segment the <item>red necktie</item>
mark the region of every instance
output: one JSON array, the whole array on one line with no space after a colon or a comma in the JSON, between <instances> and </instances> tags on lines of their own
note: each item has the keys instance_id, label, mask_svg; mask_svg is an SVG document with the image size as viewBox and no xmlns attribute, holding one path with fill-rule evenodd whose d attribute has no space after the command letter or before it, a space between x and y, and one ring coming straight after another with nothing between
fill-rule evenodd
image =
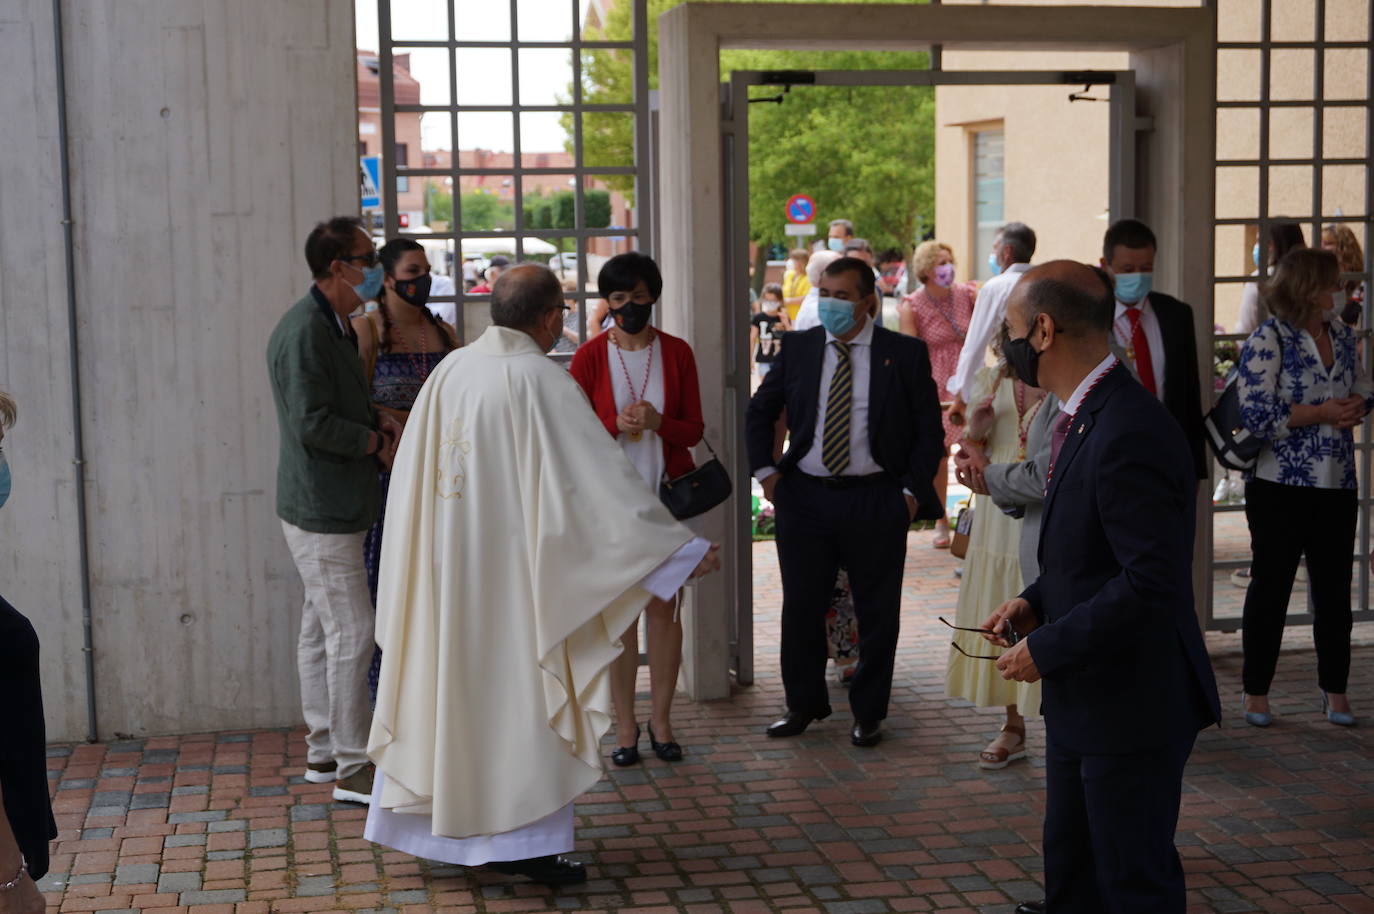
<instances>
[{"instance_id":1,"label":"red necktie","mask_svg":"<svg viewBox=\"0 0 1374 914\"><path fill-rule=\"evenodd\" d=\"M1067 413L1062 413L1060 417L1055 424L1052 431L1052 445L1050 465L1053 466L1066 440L1073 417Z\"/></svg>"},{"instance_id":2,"label":"red necktie","mask_svg":"<svg viewBox=\"0 0 1374 914\"><path fill-rule=\"evenodd\" d=\"M1131 323L1131 345L1134 362L1140 382L1152 395L1158 396L1151 354L1146 334L1141 322L1141 311L1139 307L1126 307L1125 312Z\"/></svg>"}]
</instances>

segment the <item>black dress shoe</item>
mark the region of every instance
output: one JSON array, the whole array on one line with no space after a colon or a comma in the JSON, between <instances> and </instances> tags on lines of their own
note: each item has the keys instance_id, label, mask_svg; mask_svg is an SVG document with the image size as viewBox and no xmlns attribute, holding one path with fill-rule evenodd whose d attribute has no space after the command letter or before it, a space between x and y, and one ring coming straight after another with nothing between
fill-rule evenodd
<instances>
[{"instance_id":1,"label":"black dress shoe","mask_svg":"<svg viewBox=\"0 0 1374 914\"><path fill-rule=\"evenodd\" d=\"M788 710L783 718L775 722L768 727L766 732L769 737L789 737L803 733L812 722L822 720L831 715L831 708L826 708L822 711L814 714L809 714Z\"/></svg>"},{"instance_id":2,"label":"black dress shoe","mask_svg":"<svg viewBox=\"0 0 1374 914\"><path fill-rule=\"evenodd\" d=\"M630 747L618 747L611 753L611 760L617 767L628 767L636 764L641 760L637 744L640 736L640 729L637 724L636 729L635 745Z\"/></svg>"},{"instance_id":3,"label":"black dress shoe","mask_svg":"<svg viewBox=\"0 0 1374 914\"><path fill-rule=\"evenodd\" d=\"M674 762L681 761L683 757L681 746L676 742L658 742L655 738L651 723L648 730L653 751L660 760L667 762Z\"/></svg>"},{"instance_id":4,"label":"black dress shoe","mask_svg":"<svg viewBox=\"0 0 1374 914\"><path fill-rule=\"evenodd\" d=\"M850 738L853 745L860 747L871 747L876 745L881 741L882 735L879 721L856 721L851 731Z\"/></svg>"},{"instance_id":5,"label":"black dress shoe","mask_svg":"<svg viewBox=\"0 0 1374 914\"><path fill-rule=\"evenodd\" d=\"M1015 914L1045 914L1045 902L1043 899L1038 901L1027 901L1019 903L1015 910Z\"/></svg>"},{"instance_id":6,"label":"black dress shoe","mask_svg":"<svg viewBox=\"0 0 1374 914\"><path fill-rule=\"evenodd\" d=\"M524 876L534 882L546 885L567 885L584 883L587 879L585 864L568 860L555 854L531 859L503 862L492 862L488 865L494 870L503 874Z\"/></svg>"}]
</instances>

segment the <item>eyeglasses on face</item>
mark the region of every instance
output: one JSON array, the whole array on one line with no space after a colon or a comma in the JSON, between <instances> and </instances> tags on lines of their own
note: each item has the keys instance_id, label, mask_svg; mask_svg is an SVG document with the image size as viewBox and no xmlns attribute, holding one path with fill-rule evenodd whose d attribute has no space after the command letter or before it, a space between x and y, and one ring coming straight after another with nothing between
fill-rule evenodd
<instances>
[{"instance_id":1,"label":"eyeglasses on face","mask_svg":"<svg viewBox=\"0 0 1374 914\"><path fill-rule=\"evenodd\" d=\"M338 260L346 262L360 262L366 267L374 267L379 261L379 256L375 250L362 254L339 256Z\"/></svg>"},{"instance_id":2,"label":"eyeglasses on face","mask_svg":"<svg viewBox=\"0 0 1374 914\"><path fill-rule=\"evenodd\" d=\"M941 616L937 618L948 627L955 630L975 633L992 635L1002 637L1009 645L1014 646L1020 639L1019 635L1009 624L1005 633L1000 633L989 629L979 628L967 628L954 625Z\"/></svg>"}]
</instances>

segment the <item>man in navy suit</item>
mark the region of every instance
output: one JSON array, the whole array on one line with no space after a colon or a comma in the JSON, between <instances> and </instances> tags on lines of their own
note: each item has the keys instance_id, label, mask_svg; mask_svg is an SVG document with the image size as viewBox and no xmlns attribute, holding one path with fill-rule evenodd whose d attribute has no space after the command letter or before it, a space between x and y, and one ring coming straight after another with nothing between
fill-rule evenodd
<instances>
[{"instance_id":1,"label":"man in navy suit","mask_svg":"<svg viewBox=\"0 0 1374 914\"><path fill-rule=\"evenodd\" d=\"M1186 911L1184 878L1174 841L1184 767L1199 730L1220 719L1215 681L1194 611L1191 575L1196 477L1192 454L1180 425L1110 352L1107 339L1115 306L1110 278L1093 267L1059 260L1029 270L1007 303L1008 359L1021 380L1053 391L1062 404L1053 439L1039 545L1039 579L997 610L984 623L989 639L1010 648L995 661L1004 678L1030 682L1043 678L1043 712L1046 724L1047 807L1044 828L1047 897L1043 908L1052 914Z\"/></svg>"},{"instance_id":2,"label":"man in navy suit","mask_svg":"<svg viewBox=\"0 0 1374 914\"><path fill-rule=\"evenodd\" d=\"M823 326L784 335L773 366L749 404L746 435L751 470L776 508L776 540L783 585L781 664L787 703L786 715L767 729L771 737L793 736L831 713L824 674L827 660L825 617L838 568L848 568L860 636L858 664L848 696L855 720L850 741L857 746L877 745L888 708L899 628L901 586L910 521L944 516L931 480L944 453L940 407L925 343L873 325L878 302L873 271L861 260L845 257L827 266L819 285L818 312ZM775 427L785 408L791 445L780 460L775 457Z\"/></svg>"}]
</instances>

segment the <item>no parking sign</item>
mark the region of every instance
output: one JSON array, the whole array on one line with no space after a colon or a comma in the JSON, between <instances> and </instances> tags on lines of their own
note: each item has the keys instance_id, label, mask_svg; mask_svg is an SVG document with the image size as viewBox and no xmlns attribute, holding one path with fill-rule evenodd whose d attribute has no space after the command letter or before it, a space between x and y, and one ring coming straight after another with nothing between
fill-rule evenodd
<instances>
[{"instance_id":1,"label":"no parking sign","mask_svg":"<svg viewBox=\"0 0 1374 914\"><path fill-rule=\"evenodd\" d=\"M804 224L811 223L815 217L816 208L814 200L805 194L798 194L790 197L785 206L787 220L793 224Z\"/></svg>"}]
</instances>

